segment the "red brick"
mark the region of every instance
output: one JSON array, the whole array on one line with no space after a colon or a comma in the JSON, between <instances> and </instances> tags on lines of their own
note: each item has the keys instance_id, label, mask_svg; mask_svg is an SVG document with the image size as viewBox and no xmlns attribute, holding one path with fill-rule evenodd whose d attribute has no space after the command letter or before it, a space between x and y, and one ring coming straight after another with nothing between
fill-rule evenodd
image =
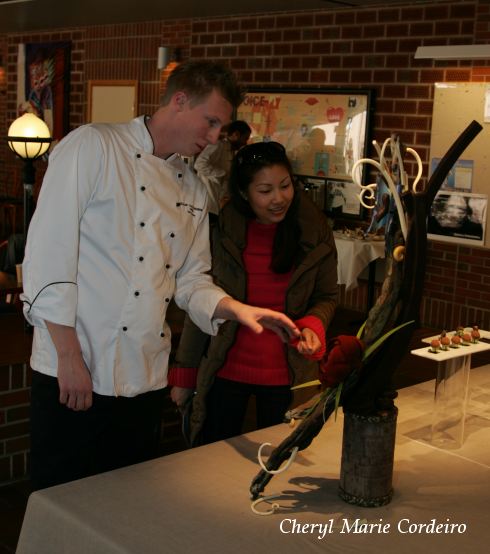
<instances>
[{"instance_id":1,"label":"red brick","mask_svg":"<svg viewBox=\"0 0 490 554\"><path fill-rule=\"evenodd\" d=\"M393 55L393 53L397 51L397 40L389 39L379 39L375 41L375 52L380 53L388 53L389 55Z\"/></svg>"},{"instance_id":2,"label":"red brick","mask_svg":"<svg viewBox=\"0 0 490 554\"><path fill-rule=\"evenodd\" d=\"M401 7L401 20L406 21L420 21L424 19L424 15L423 8L414 6L415 7Z\"/></svg>"},{"instance_id":3,"label":"red brick","mask_svg":"<svg viewBox=\"0 0 490 554\"><path fill-rule=\"evenodd\" d=\"M346 39L354 39L358 38L361 34L361 29L357 26L345 26L341 28L341 38L345 40Z\"/></svg>"},{"instance_id":4,"label":"red brick","mask_svg":"<svg viewBox=\"0 0 490 554\"><path fill-rule=\"evenodd\" d=\"M0 396L0 407L7 407L25 404L29 403L29 390L17 390L16 391L5 393Z\"/></svg>"},{"instance_id":5,"label":"red brick","mask_svg":"<svg viewBox=\"0 0 490 554\"><path fill-rule=\"evenodd\" d=\"M10 389L10 367L8 366L1 366L0 369L0 391L6 391Z\"/></svg>"},{"instance_id":6,"label":"red brick","mask_svg":"<svg viewBox=\"0 0 490 554\"><path fill-rule=\"evenodd\" d=\"M365 70L353 70L351 73L351 78L353 83L364 85L365 84L369 85L373 82L372 73L371 71Z\"/></svg>"},{"instance_id":7,"label":"red brick","mask_svg":"<svg viewBox=\"0 0 490 554\"><path fill-rule=\"evenodd\" d=\"M316 57L303 57L301 60L301 67L305 69L309 68L310 69L314 69L319 67L320 65L320 58Z\"/></svg>"},{"instance_id":8,"label":"red brick","mask_svg":"<svg viewBox=\"0 0 490 554\"><path fill-rule=\"evenodd\" d=\"M0 440L7 439L11 439L28 434L30 426L29 427L29 422L21 422L8 425L3 425L0 429Z\"/></svg>"},{"instance_id":9,"label":"red brick","mask_svg":"<svg viewBox=\"0 0 490 554\"><path fill-rule=\"evenodd\" d=\"M342 59L342 67L347 68L357 68L362 67L362 56L354 55L349 55L347 56L343 56Z\"/></svg>"},{"instance_id":10,"label":"red brick","mask_svg":"<svg viewBox=\"0 0 490 554\"><path fill-rule=\"evenodd\" d=\"M207 30L210 32L220 32L224 30L224 22L221 20L212 20L214 21L209 21L207 25Z\"/></svg>"},{"instance_id":11,"label":"red brick","mask_svg":"<svg viewBox=\"0 0 490 554\"><path fill-rule=\"evenodd\" d=\"M28 404L24 406L18 407L8 409L6 413L7 417L7 423L12 423L18 421L29 419L29 410L30 408Z\"/></svg>"},{"instance_id":12,"label":"red brick","mask_svg":"<svg viewBox=\"0 0 490 554\"><path fill-rule=\"evenodd\" d=\"M374 41L370 40L357 40L353 42L353 46L352 51L355 54L368 54L373 52L374 50Z\"/></svg>"},{"instance_id":13,"label":"red brick","mask_svg":"<svg viewBox=\"0 0 490 554\"><path fill-rule=\"evenodd\" d=\"M404 98L405 88L405 86L401 85L384 85L383 88L383 96L386 98L392 98L396 99L400 98Z\"/></svg>"},{"instance_id":14,"label":"red brick","mask_svg":"<svg viewBox=\"0 0 490 554\"><path fill-rule=\"evenodd\" d=\"M241 19L240 22L240 28L241 30L245 30L256 29L258 25L258 21L257 18L251 18L247 19Z\"/></svg>"},{"instance_id":15,"label":"red brick","mask_svg":"<svg viewBox=\"0 0 490 554\"><path fill-rule=\"evenodd\" d=\"M313 43L311 49L312 47L311 53L314 54L330 54L331 50L331 43L327 42L320 42L316 43Z\"/></svg>"},{"instance_id":16,"label":"red brick","mask_svg":"<svg viewBox=\"0 0 490 554\"><path fill-rule=\"evenodd\" d=\"M228 31L234 31L238 30L240 26L240 22L239 19L227 19L229 20L225 20L223 26L223 30ZM259 27L262 25L260 24L265 22L263 21L268 21L264 18L259 20ZM271 25L266 25L267 28ZM271 18L269 19L273 20L275 19Z\"/></svg>"},{"instance_id":17,"label":"red brick","mask_svg":"<svg viewBox=\"0 0 490 554\"><path fill-rule=\"evenodd\" d=\"M383 9L378 11L378 20L381 22L400 21L400 10L397 8L391 8L387 9Z\"/></svg>"},{"instance_id":18,"label":"red brick","mask_svg":"<svg viewBox=\"0 0 490 554\"><path fill-rule=\"evenodd\" d=\"M338 25L346 25L350 24L355 23L355 13L353 10L346 12L336 12L335 15L335 24Z\"/></svg>"},{"instance_id":19,"label":"red brick","mask_svg":"<svg viewBox=\"0 0 490 554\"><path fill-rule=\"evenodd\" d=\"M366 11L368 10L358 10L360 11L356 11L356 22L359 23L364 24L369 23L373 23L377 22L377 12L374 10Z\"/></svg>"},{"instance_id":20,"label":"red brick","mask_svg":"<svg viewBox=\"0 0 490 554\"><path fill-rule=\"evenodd\" d=\"M347 41L343 41L345 42L334 42L332 45L332 53L343 54L343 55L348 54L350 54L352 50L352 43Z\"/></svg>"},{"instance_id":21,"label":"red brick","mask_svg":"<svg viewBox=\"0 0 490 554\"><path fill-rule=\"evenodd\" d=\"M339 68L341 63L341 58L338 56L322 56L321 61L321 67L326 68Z\"/></svg>"},{"instance_id":22,"label":"red brick","mask_svg":"<svg viewBox=\"0 0 490 554\"><path fill-rule=\"evenodd\" d=\"M216 35L215 43L218 44L227 44L231 42L231 37L230 33L220 33ZM251 42L258 42L261 40L257 38L258 39L253 40L252 38Z\"/></svg>"},{"instance_id":23,"label":"red brick","mask_svg":"<svg viewBox=\"0 0 490 554\"><path fill-rule=\"evenodd\" d=\"M321 28L321 38L325 40L332 40L339 39L340 37L341 29L338 27L329 27L325 28Z\"/></svg>"},{"instance_id":24,"label":"red brick","mask_svg":"<svg viewBox=\"0 0 490 554\"><path fill-rule=\"evenodd\" d=\"M395 112L398 113L411 114L415 114L417 110L417 104L415 101L405 100L401 99L403 100L396 100L395 103Z\"/></svg>"},{"instance_id":25,"label":"red brick","mask_svg":"<svg viewBox=\"0 0 490 554\"><path fill-rule=\"evenodd\" d=\"M422 23L414 23L410 24L408 36L412 37L416 36L423 37L432 36L434 32L434 26L432 23L424 22Z\"/></svg>"},{"instance_id":26,"label":"red brick","mask_svg":"<svg viewBox=\"0 0 490 554\"><path fill-rule=\"evenodd\" d=\"M0 460L0 482L6 482L10 480L11 478L11 458L9 457L1 457Z\"/></svg>"},{"instance_id":27,"label":"red brick","mask_svg":"<svg viewBox=\"0 0 490 554\"><path fill-rule=\"evenodd\" d=\"M311 14L306 14L304 15L299 15L295 16L295 25L301 27L311 26L314 25L314 16Z\"/></svg>"},{"instance_id":28,"label":"red brick","mask_svg":"<svg viewBox=\"0 0 490 554\"><path fill-rule=\"evenodd\" d=\"M333 13L318 13L316 14L315 15L315 25L322 26L326 26L333 25L334 21L334 17Z\"/></svg>"},{"instance_id":29,"label":"red brick","mask_svg":"<svg viewBox=\"0 0 490 554\"><path fill-rule=\"evenodd\" d=\"M455 19L463 19L468 18L472 19L475 15L475 5L465 3L461 4L454 4L450 6L450 18ZM483 4L480 1L478 4L480 6Z\"/></svg>"},{"instance_id":30,"label":"red brick","mask_svg":"<svg viewBox=\"0 0 490 554\"><path fill-rule=\"evenodd\" d=\"M330 72L330 76L333 83L345 83L349 81L350 72L349 71L337 70L333 70Z\"/></svg>"},{"instance_id":31,"label":"red brick","mask_svg":"<svg viewBox=\"0 0 490 554\"><path fill-rule=\"evenodd\" d=\"M17 454L12 457L12 479L19 479L25 476L27 472L26 461L25 454L21 453L22 454Z\"/></svg>"},{"instance_id":32,"label":"red brick","mask_svg":"<svg viewBox=\"0 0 490 554\"><path fill-rule=\"evenodd\" d=\"M446 37L447 36L455 36L459 34L460 30L460 25L459 21L445 21L443 22L436 22L435 24L434 35L438 36L438 35Z\"/></svg>"},{"instance_id":33,"label":"red brick","mask_svg":"<svg viewBox=\"0 0 490 554\"><path fill-rule=\"evenodd\" d=\"M362 27L362 34L363 38L367 38L376 39L384 38L386 36L385 29L384 25L366 25ZM395 44L396 46L396 41Z\"/></svg>"},{"instance_id":34,"label":"red brick","mask_svg":"<svg viewBox=\"0 0 490 554\"><path fill-rule=\"evenodd\" d=\"M308 71L291 71L291 82L296 83L305 83L308 81L308 77L309 75Z\"/></svg>"},{"instance_id":35,"label":"red brick","mask_svg":"<svg viewBox=\"0 0 490 554\"><path fill-rule=\"evenodd\" d=\"M285 57L284 56L282 65L284 69L296 69L300 67L301 59L298 57Z\"/></svg>"},{"instance_id":36,"label":"red brick","mask_svg":"<svg viewBox=\"0 0 490 554\"><path fill-rule=\"evenodd\" d=\"M277 28L278 27L294 27L294 16L290 15L287 15L283 16L277 16L276 21Z\"/></svg>"},{"instance_id":37,"label":"red brick","mask_svg":"<svg viewBox=\"0 0 490 554\"><path fill-rule=\"evenodd\" d=\"M30 446L30 440L29 435L25 435L25 436L12 439L5 441L5 449L7 454L17 453L22 451L29 450Z\"/></svg>"}]
</instances>

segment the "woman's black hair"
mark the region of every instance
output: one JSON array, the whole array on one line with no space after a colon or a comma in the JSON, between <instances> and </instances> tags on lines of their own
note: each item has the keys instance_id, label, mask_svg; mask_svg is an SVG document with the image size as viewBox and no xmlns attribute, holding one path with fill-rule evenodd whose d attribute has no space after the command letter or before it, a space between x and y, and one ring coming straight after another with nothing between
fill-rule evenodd
<instances>
[{"instance_id":1,"label":"woman's black hair","mask_svg":"<svg viewBox=\"0 0 490 554\"><path fill-rule=\"evenodd\" d=\"M266 167L277 165L283 166L290 174L294 188L294 195L293 200L283 220L278 224L273 246L271 269L276 273L288 273L298 262L301 254L299 242L300 238L300 228L298 220L298 213L299 197L297 187L294 180L291 164L282 145L276 142L262 142L248 145L242 148L234 158L230 174L229 189L231 201L237 211L249 219L255 219L256 216L247 199L249 186L258 171Z\"/></svg>"}]
</instances>

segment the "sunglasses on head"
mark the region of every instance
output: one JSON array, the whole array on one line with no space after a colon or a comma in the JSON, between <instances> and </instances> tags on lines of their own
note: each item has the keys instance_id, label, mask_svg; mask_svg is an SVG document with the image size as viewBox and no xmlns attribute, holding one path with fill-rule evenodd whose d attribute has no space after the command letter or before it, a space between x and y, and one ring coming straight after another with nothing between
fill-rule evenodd
<instances>
[{"instance_id":1,"label":"sunglasses on head","mask_svg":"<svg viewBox=\"0 0 490 554\"><path fill-rule=\"evenodd\" d=\"M283 145L277 142L272 141L268 142L263 142L251 144L243 147L236 156L237 162L239 166L246 164L252 164L259 161L273 161L279 159L286 158L286 151Z\"/></svg>"}]
</instances>

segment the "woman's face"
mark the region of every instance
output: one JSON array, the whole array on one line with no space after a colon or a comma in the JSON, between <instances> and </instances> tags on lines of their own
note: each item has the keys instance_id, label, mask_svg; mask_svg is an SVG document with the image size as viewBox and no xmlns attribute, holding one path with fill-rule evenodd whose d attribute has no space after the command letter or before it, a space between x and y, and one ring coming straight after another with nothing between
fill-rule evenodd
<instances>
[{"instance_id":1,"label":"woman's face","mask_svg":"<svg viewBox=\"0 0 490 554\"><path fill-rule=\"evenodd\" d=\"M255 175L248 188L248 201L259 222L265 224L269 224L278 223L284 219L292 202L294 194L294 189L291 176L285 166L279 165L272 165L259 170Z\"/></svg>"}]
</instances>

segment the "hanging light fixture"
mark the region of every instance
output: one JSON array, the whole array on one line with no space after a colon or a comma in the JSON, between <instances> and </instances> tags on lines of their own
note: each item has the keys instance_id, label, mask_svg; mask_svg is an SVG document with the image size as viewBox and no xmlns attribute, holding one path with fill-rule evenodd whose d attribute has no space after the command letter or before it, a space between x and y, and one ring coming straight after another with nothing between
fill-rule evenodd
<instances>
[{"instance_id":1,"label":"hanging light fixture","mask_svg":"<svg viewBox=\"0 0 490 554\"><path fill-rule=\"evenodd\" d=\"M35 115L31 113L26 113L14 121L9 127L7 141L11 150L24 161L23 174L24 204L24 239L26 238L28 227L33 211L33 192L35 181L35 168L33 162L47 152L52 141L49 129L45 122Z\"/></svg>"}]
</instances>

